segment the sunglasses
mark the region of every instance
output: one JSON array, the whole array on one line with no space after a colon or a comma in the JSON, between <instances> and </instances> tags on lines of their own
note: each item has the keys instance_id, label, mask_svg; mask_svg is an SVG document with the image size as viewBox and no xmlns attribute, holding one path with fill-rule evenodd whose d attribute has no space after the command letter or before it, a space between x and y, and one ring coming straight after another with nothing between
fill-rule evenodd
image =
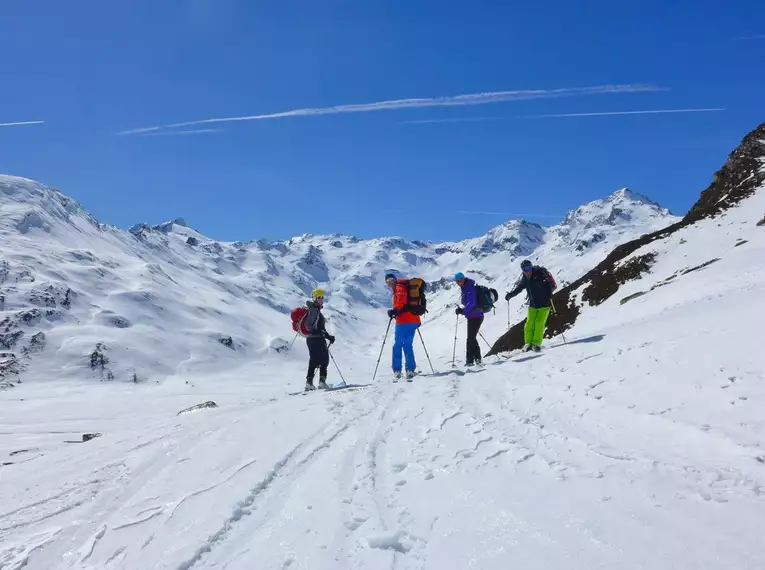
<instances>
[{"instance_id":1,"label":"sunglasses","mask_svg":"<svg viewBox=\"0 0 765 570\"><path fill-rule=\"evenodd\" d=\"M314 298L317 300L323 300L324 298L324 296L318 296Z\"/></svg>"}]
</instances>

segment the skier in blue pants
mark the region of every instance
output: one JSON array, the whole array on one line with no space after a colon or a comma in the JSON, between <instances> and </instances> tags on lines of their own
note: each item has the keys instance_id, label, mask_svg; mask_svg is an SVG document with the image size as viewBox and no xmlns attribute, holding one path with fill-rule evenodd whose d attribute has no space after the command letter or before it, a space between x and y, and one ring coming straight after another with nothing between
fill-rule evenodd
<instances>
[{"instance_id":1,"label":"skier in blue pants","mask_svg":"<svg viewBox=\"0 0 765 570\"><path fill-rule=\"evenodd\" d=\"M394 343L392 353L392 367L394 375L394 382L401 378L402 372L402 350L406 359L405 367L407 380L411 382L415 375L416 365L413 347L414 337L418 327L422 324L419 316L407 310L408 289L406 285L406 280L399 280L394 274L390 273L385 275L386 283L393 292L393 308L388 311L388 317L396 320Z\"/></svg>"}]
</instances>

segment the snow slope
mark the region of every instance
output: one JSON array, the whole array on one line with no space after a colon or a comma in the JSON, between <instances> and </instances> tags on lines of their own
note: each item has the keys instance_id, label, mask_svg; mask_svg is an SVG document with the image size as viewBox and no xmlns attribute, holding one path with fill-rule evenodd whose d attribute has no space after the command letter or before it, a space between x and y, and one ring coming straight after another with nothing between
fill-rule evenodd
<instances>
[{"instance_id":1,"label":"snow slope","mask_svg":"<svg viewBox=\"0 0 765 570\"><path fill-rule=\"evenodd\" d=\"M765 306L765 228L754 224L765 212L764 189L721 216L687 227L655 247L663 248L650 272L580 318L563 343L555 338L541 354L492 356L481 371L452 368L455 290L439 281L423 334L436 371L410 383L391 384L389 336L376 382L370 382L384 332L381 305L388 305L377 274L389 268L413 268L429 279L461 269L511 284L516 258L571 259L560 280L573 280L606 255L611 234L634 235L622 215L543 230L523 223L508 223L484 237L455 244L415 244L392 239L363 243L347 237L302 237L283 244L220 244L223 254L207 239L178 223L131 238L112 228L95 227L81 211L72 230L37 252L45 260L63 259L82 232L115 245L98 251L99 266L112 254L123 290L149 290L170 326L133 298L120 308L66 263L57 282L77 284L77 298L50 327L43 353L28 359L23 385L0 392L0 495L0 568L4 569L438 569L758 569L765 566L765 547L759 535L765 521L764 379L756 311ZM325 276L332 285L330 324L344 334L332 354L353 389L293 395L305 373L300 344L281 352L266 349L261 327L284 327L284 315L256 297L277 289L284 305ZM138 339L146 333L162 365L187 351L197 357L184 371L170 370L159 383L83 381L80 360L109 331L109 343L150 352ZM619 300L713 256L721 259L621 304ZM482 333L491 341L506 329L506 314L488 315ZM92 323L104 309L137 323L123 329ZM50 269L34 255L15 253L10 264L25 264L37 277ZM21 278L6 303L21 303L35 285ZM631 195L623 191L602 202L593 218ZM96 332L75 351L62 328L75 340L89 327ZM181 409L209 400L218 406L180 414ZM458 325L457 361L464 352L464 323ZM2 226L19 252L31 246ZM236 351L217 343L218 334L232 335ZM426 357L416 345L420 369L430 371ZM152 262L167 268L165 277L148 269ZM591 241L611 218L605 239ZM183 305L209 309L198 317ZM659 227L665 213L647 214ZM82 433L104 434L83 444ZM575 256L576 239L589 243ZM74 361L62 375L53 367ZM39 224L27 233L46 232Z\"/></svg>"},{"instance_id":2,"label":"snow slope","mask_svg":"<svg viewBox=\"0 0 765 570\"><path fill-rule=\"evenodd\" d=\"M359 390L291 396L282 376L255 374L247 378L208 378L185 390L112 385L28 384L21 399L7 391L2 402L2 454L28 449L9 458L15 464L0 468L0 568L111 568L226 569L336 568L463 569L548 568L757 569L765 564L765 546L758 536L765 520L765 457L762 408L765 376L751 307L765 305L765 237L761 233L720 261L714 275L747 271L736 287L702 270L623 309L633 314L600 323L582 322L564 344L555 341L543 354L490 361L482 372L451 370L450 331L444 329L431 352L438 375L418 377L412 384L390 384L390 376ZM336 356L358 384L370 382L370 359L338 351ZM212 398L220 407L177 416L180 408ZM87 443L62 443L86 430L105 434Z\"/></svg>"}]
</instances>

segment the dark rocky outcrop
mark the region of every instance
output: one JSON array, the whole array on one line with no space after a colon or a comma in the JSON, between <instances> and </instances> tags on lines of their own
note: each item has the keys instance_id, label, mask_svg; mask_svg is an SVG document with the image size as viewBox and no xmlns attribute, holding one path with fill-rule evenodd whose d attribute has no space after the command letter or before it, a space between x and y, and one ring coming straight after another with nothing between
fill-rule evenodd
<instances>
[{"instance_id":1,"label":"dark rocky outcrop","mask_svg":"<svg viewBox=\"0 0 765 570\"><path fill-rule=\"evenodd\" d=\"M638 278L644 273L648 271L655 260L655 253L648 253L634 258L624 263L614 265L603 272L597 281L589 284L583 291L582 300L588 303L592 306L596 306L602 304L607 299L617 292L620 286L627 282Z\"/></svg>"},{"instance_id":2,"label":"dark rocky outcrop","mask_svg":"<svg viewBox=\"0 0 765 570\"><path fill-rule=\"evenodd\" d=\"M697 266L683 270L681 273L683 275L703 269L716 262L721 260L719 258L714 258Z\"/></svg>"},{"instance_id":3,"label":"dark rocky outcrop","mask_svg":"<svg viewBox=\"0 0 765 570\"><path fill-rule=\"evenodd\" d=\"M32 304L41 307L55 307L59 306L69 309L75 294L71 289L62 285L51 285L44 286L34 289L29 292L28 301Z\"/></svg>"},{"instance_id":4,"label":"dark rocky outcrop","mask_svg":"<svg viewBox=\"0 0 765 570\"><path fill-rule=\"evenodd\" d=\"M22 347L21 351L24 356L29 356L33 353L41 352L44 349L46 340L45 334L41 331L33 335L30 340L28 346Z\"/></svg>"},{"instance_id":5,"label":"dark rocky outcrop","mask_svg":"<svg viewBox=\"0 0 765 570\"><path fill-rule=\"evenodd\" d=\"M90 356L90 365L92 370L100 369L102 373L104 371L106 366L109 362L109 358L105 353L108 348L102 343L97 343L96 347Z\"/></svg>"},{"instance_id":6,"label":"dark rocky outcrop","mask_svg":"<svg viewBox=\"0 0 765 570\"><path fill-rule=\"evenodd\" d=\"M115 315L109 317L108 322L113 326L117 328L130 328L132 325L129 320L124 317Z\"/></svg>"},{"instance_id":7,"label":"dark rocky outcrop","mask_svg":"<svg viewBox=\"0 0 765 570\"><path fill-rule=\"evenodd\" d=\"M18 319L26 326L33 326L38 324L42 318L42 312L38 309L28 309L20 311L17 315Z\"/></svg>"},{"instance_id":8,"label":"dark rocky outcrop","mask_svg":"<svg viewBox=\"0 0 765 570\"><path fill-rule=\"evenodd\" d=\"M195 246L199 245L199 240L195 237L191 236L187 238L186 243L186 244L191 246Z\"/></svg>"},{"instance_id":9,"label":"dark rocky outcrop","mask_svg":"<svg viewBox=\"0 0 765 570\"><path fill-rule=\"evenodd\" d=\"M195 405L180 411L177 415L182 415L187 413L210 408L216 408L219 406L213 401L207 401L200 404Z\"/></svg>"},{"instance_id":10,"label":"dark rocky outcrop","mask_svg":"<svg viewBox=\"0 0 765 570\"><path fill-rule=\"evenodd\" d=\"M765 226L765 215L757 224L757 226Z\"/></svg>"},{"instance_id":11,"label":"dark rocky outcrop","mask_svg":"<svg viewBox=\"0 0 765 570\"><path fill-rule=\"evenodd\" d=\"M646 271L655 260L655 254L646 254L622 264L619 263L637 250L657 240L666 238L681 229L706 218L712 218L753 195L757 189L765 183L765 122L743 139L741 144L730 154L727 163L714 175L712 184L702 192L699 199L680 221L661 230L647 234L617 247L599 264L576 281L558 291L552 299L557 313L551 313L545 335L548 339L572 327L580 313L580 307L571 298L573 293L584 286L582 300L592 306L600 304L617 292L620 285L639 276ZM524 343L523 327L525 320L515 325L494 343L487 356L500 352L514 350L522 347ZM702 266L685 271L699 270ZM717 260L710 260L705 266Z\"/></svg>"},{"instance_id":12,"label":"dark rocky outcrop","mask_svg":"<svg viewBox=\"0 0 765 570\"><path fill-rule=\"evenodd\" d=\"M4 353L0 352L0 390L14 387L14 383L7 379L12 375L17 376L21 371L21 364L14 353Z\"/></svg>"},{"instance_id":13,"label":"dark rocky outcrop","mask_svg":"<svg viewBox=\"0 0 765 570\"><path fill-rule=\"evenodd\" d=\"M86 442L99 437L103 436L103 434L101 433L96 432L94 433L86 433L82 435L82 442Z\"/></svg>"},{"instance_id":14,"label":"dark rocky outcrop","mask_svg":"<svg viewBox=\"0 0 765 570\"><path fill-rule=\"evenodd\" d=\"M217 339L219 343L233 350L234 348L234 343L232 337L228 336L229 337L221 337Z\"/></svg>"},{"instance_id":15,"label":"dark rocky outcrop","mask_svg":"<svg viewBox=\"0 0 765 570\"><path fill-rule=\"evenodd\" d=\"M634 293L625 297L620 300L620 305L622 305L636 298L638 298L647 294L649 292L645 291L640 291L635 293Z\"/></svg>"},{"instance_id":16,"label":"dark rocky outcrop","mask_svg":"<svg viewBox=\"0 0 765 570\"><path fill-rule=\"evenodd\" d=\"M7 332L0 332L0 349L10 350L15 346L20 339L24 336L24 332L19 330L7 330L6 328Z\"/></svg>"},{"instance_id":17,"label":"dark rocky outcrop","mask_svg":"<svg viewBox=\"0 0 765 570\"><path fill-rule=\"evenodd\" d=\"M765 183L765 172L763 168L763 160L765 156L765 122L743 139L741 143L729 156L728 160L723 167L714 174L712 184L702 192L700 198L689 211L683 220L692 223L701 219L714 216L734 206L743 200L753 195L758 187Z\"/></svg>"}]
</instances>

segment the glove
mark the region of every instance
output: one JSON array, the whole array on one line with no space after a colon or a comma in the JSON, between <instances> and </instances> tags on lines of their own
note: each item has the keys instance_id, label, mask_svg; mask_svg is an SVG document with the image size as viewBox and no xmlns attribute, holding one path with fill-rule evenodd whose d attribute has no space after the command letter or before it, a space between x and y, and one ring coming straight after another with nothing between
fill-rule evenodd
<instances>
[{"instance_id":1,"label":"glove","mask_svg":"<svg viewBox=\"0 0 765 570\"><path fill-rule=\"evenodd\" d=\"M505 296L505 300L508 301L513 297L511 295L508 291Z\"/></svg>"},{"instance_id":2,"label":"glove","mask_svg":"<svg viewBox=\"0 0 765 570\"><path fill-rule=\"evenodd\" d=\"M398 316L399 313L397 309L389 309L387 313L390 319L394 318L394 317Z\"/></svg>"},{"instance_id":3,"label":"glove","mask_svg":"<svg viewBox=\"0 0 765 570\"><path fill-rule=\"evenodd\" d=\"M327 337L326 337L329 341L329 345L331 346L335 341L336 340L335 336L331 335L327 335Z\"/></svg>"},{"instance_id":4,"label":"glove","mask_svg":"<svg viewBox=\"0 0 765 570\"><path fill-rule=\"evenodd\" d=\"M457 307L455 310L455 314L459 315L464 314L464 311L462 307Z\"/></svg>"}]
</instances>

